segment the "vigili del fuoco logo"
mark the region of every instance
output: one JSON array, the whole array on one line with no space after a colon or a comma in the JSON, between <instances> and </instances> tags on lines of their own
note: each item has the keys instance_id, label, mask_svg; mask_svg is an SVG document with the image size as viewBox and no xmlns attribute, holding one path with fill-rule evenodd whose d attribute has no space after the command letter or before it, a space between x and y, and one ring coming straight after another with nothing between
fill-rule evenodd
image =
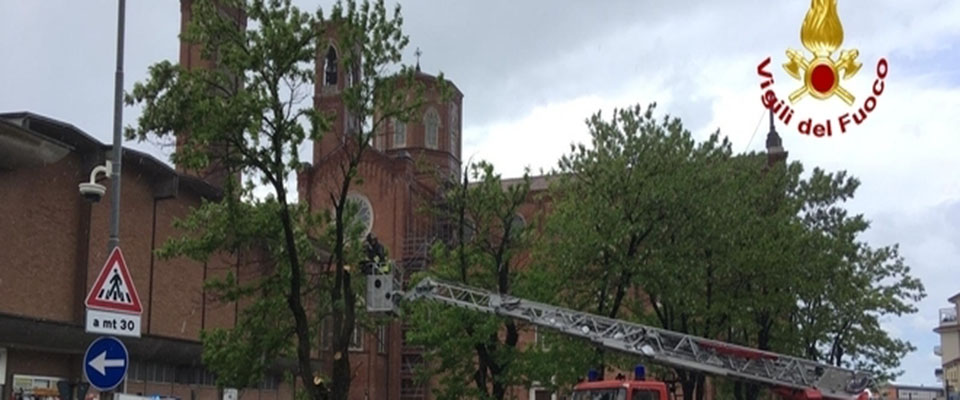
<instances>
[{"instance_id":1,"label":"vigili del fuoco logo","mask_svg":"<svg viewBox=\"0 0 960 400\"><path fill-rule=\"evenodd\" d=\"M773 112L788 127L794 119L795 110L791 107L807 97L820 101L832 101L836 98L842 101L848 110L833 119L820 120L798 117L798 133L820 137L829 137L836 133L845 133L854 125L861 125L876 107L878 99L884 90L885 78L888 72L888 64L886 58L880 58L876 65L876 78L869 93L861 96L862 102L857 106L858 97L843 87L843 83L857 75L863 65L858 61L859 53L858 49L840 49L845 36L837 10L837 0L811 0L811 7L804 18L801 30L801 42L811 56L801 51L790 49L786 51L786 61L782 68L802 85L788 95L789 105L769 87L775 82L770 70L771 58L767 58L756 67L761 80L760 88L766 90L761 97L762 104Z\"/></svg>"}]
</instances>

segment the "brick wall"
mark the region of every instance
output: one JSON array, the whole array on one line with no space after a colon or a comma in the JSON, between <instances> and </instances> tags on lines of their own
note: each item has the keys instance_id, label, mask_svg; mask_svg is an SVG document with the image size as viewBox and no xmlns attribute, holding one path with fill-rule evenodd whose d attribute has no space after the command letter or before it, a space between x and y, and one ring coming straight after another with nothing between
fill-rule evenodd
<instances>
[{"instance_id":1,"label":"brick wall","mask_svg":"<svg viewBox=\"0 0 960 400\"><path fill-rule=\"evenodd\" d=\"M3 214L0 224L0 312L5 313L66 322L77 322L76 307L84 294L78 292L84 287L76 284L75 280L87 261L77 259L82 256L81 248L86 248L83 221L84 214L89 208L77 191L77 183L84 179L80 168L81 158L74 153L53 165L0 172L0 208Z\"/></svg>"}]
</instances>

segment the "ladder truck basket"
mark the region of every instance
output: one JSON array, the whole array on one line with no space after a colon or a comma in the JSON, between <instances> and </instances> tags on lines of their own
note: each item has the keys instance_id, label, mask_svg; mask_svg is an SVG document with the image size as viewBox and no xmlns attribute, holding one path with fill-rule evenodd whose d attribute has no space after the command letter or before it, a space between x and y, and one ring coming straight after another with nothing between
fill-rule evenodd
<instances>
[{"instance_id":1,"label":"ladder truck basket","mask_svg":"<svg viewBox=\"0 0 960 400\"><path fill-rule=\"evenodd\" d=\"M375 313L390 313L394 311L395 306L394 295L394 275L389 274L375 274L367 276L367 284L365 296L367 312Z\"/></svg>"}]
</instances>

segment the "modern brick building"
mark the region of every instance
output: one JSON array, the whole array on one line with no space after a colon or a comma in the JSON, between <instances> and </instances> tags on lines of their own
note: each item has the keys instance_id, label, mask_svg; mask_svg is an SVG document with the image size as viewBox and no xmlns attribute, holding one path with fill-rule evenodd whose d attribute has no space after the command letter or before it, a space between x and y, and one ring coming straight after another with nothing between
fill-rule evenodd
<instances>
[{"instance_id":1,"label":"modern brick building","mask_svg":"<svg viewBox=\"0 0 960 400\"><path fill-rule=\"evenodd\" d=\"M3 400L54 394L57 380L82 381L82 354L95 336L84 332L84 300L107 257L109 201L92 204L79 195L77 184L88 180L92 168L103 163L111 149L71 124L26 112L0 114L0 209L5 210L0 227L0 344L0 382ZM242 279L258 272L253 268L238 268L236 260L216 258L202 264L183 258L160 260L152 251L177 233L171 223L205 198L215 199L220 189L200 179L177 172L152 156L126 148L123 157L123 184L121 204L120 243L143 306L141 338L123 339L132 356L127 382L120 389L125 393L176 397L182 400L220 399L211 374L201 366L200 330L233 326L239 304L226 304L211 300L204 292L203 281L233 269ZM242 390L241 399L292 399L291 389L281 383L278 372L258 389Z\"/></svg>"},{"instance_id":2,"label":"modern brick building","mask_svg":"<svg viewBox=\"0 0 960 400\"><path fill-rule=\"evenodd\" d=\"M85 334L85 298L107 257L109 201L92 204L79 195L77 184L88 180L92 169L108 160L112 149L71 124L28 112L0 114L0 207L5 211L0 221L0 393L4 400L56 398L57 381L82 382L82 357L87 345L98 335ZM185 216L204 199L218 199L223 176L206 173L204 179L179 171L145 153L125 148L123 155L120 231L120 244L143 306L141 338L123 338L131 356L127 379L116 391L136 395L170 397L182 400L211 400L223 398L223 392L214 385L214 376L201 365L200 331L235 325L241 304L216 301L204 291L204 281L233 271L240 281L259 275L259 266L240 264L236 257L220 256L201 264L184 258L161 260L153 252L169 238L179 235L172 221ZM293 389L281 379L282 367L278 366L258 388L241 389L239 400L293 399ZM180 62L193 67L200 63L197 50L182 43ZM182 26L189 20L190 2L184 0ZM87 397L96 397L94 390Z\"/></svg>"}]
</instances>

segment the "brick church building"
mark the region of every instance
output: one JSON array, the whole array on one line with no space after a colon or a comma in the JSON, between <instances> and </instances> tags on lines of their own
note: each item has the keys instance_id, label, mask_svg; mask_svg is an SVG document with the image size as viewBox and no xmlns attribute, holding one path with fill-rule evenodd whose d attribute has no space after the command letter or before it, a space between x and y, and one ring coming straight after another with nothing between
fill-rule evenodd
<instances>
[{"instance_id":1,"label":"brick church building","mask_svg":"<svg viewBox=\"0 0 960 400\"><path fill-rule=\"evenodd\" d=\"M437 78L421 71L418 62L416 77L427 89L421 115L407 122L391 121L374 135L372 146L362 160L358 170L364 184L354 186L349 198L360 205L360 214L366 224L366 232L376 236L407 274L427 268L429 246L433 241L447 239L445 229L418 210L437 197L437 175L425 171L438 171L445 176L458 176L461 170L463 94L448 80L454 94L447 99L441 99ZM299 198L315 208L333 208L328 199L341 181L340 158L345 138L353 133L341 95L346 83L344 66L336 64L339 59L336 38L332 36L325 39L326 43L318 58L314 101L317 108L336 115L332 131L314 144L313 161L298 178ZM415 381L414 368L423 361L422 349L407 344L403 339L406 326L401 323L393 323L372 333L357 334L354 341L357 354L350 356L358 373L353 385L352 398L375 398L409 400L429 399L429 383L422 385ZM520 208L520 220L530 220L543 205L534 202L537 195L548 188L547 176L531 177L529 202ZM770 128L766 142L768 164L782 162L787 156L770 114ZM514 399L557 400L557 395L535 387L531 389L515 388L510 393ZM535 329L525 329L521 334L520 346L535 340ZM520 184L522 179L503 179L503 185Z\"/></svg>"},{"instance_id":2,"label":"brick church building","mask_svg":"<svg viewBox=\"0 0 960 400\"><path fill-rule=\"evenodd\" d=\"M358 168L358 174L363 183L353 187L348 199L360 205L360 216L366 225L364 233L373 234L408 273L425 268L428 245L441 232L428 220L415 211L435 195L435 178L423 170L425 163L447 173L459 171L461 163L461 108L462 94L451 84L453 95L446 101L441 101L437 77L418 71L415 78L426 88L422 118L412 118L409 122L389 121L381 132L377 132L372 147L367 150ZM317 67L318 75L314 95L315 107L335 115L333 129L314 145L312 163L298 177L299 198L315 209L331 208L330 193L337 191L342 178L341 167L344 143L349 135L355 135L341 94L348 83L348 70L341 63L335 36L323 39ZM352 386L352 399L426 399L426 388L414 382L413 367L422 359L420 349L409 346L402 340L405 327L399 323L391 323L372 332L357 332L353 341L351 360L357 373ZM322 359L331 360L332 354L326 353ZM322 343L323 350L329 349L328 343Z\"/></svg>"}]
</instances>

